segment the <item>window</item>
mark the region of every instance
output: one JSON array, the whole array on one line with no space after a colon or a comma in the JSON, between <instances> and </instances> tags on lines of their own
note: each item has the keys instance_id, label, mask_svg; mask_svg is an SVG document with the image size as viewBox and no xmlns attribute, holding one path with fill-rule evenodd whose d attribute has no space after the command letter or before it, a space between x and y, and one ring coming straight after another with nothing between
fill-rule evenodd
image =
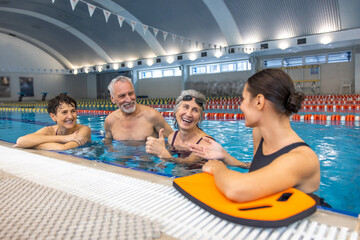
<instances>
[{"instance_id":1,"label":"window","mask_svg":"<svg viewBox=\"0 0 360 240\"><path fill-rule=\"evenodd\" d=\"M206 67L205 65L203 66L192 66L191 69L191 75L201 74L205 74L206 72Z\"/></svg>"},{"instance_id":2,"label":"window","mask_svg":"<svg viewBox=\"0 0 360 240\"><path fill-rule=\"evenodd\" d=\"M213 64L201 65L190 66L190 75L204 74L208 74L224 72L239 71L246 71L251 70L251 66L249 62L249 60L241 60L243 61L229 62Z\"/></svg>"},{"instance_id":3,"label":"window","mask_svg":"<svg viewBox=\"0 0 360 240\"><path fill-rule=\"evenodd\" d=\"M173 68L160 69L156 69L144 71L140 71L139 73L139 77L140 79L149 78L154 78L169 77L178 76L182 76L182 71L178 68L180 67L171 67Z\"/></svg>"},{"instance_id":4,"label":"window","mask_svg":"<svg viewBox=\"0 0 360 240\"><path fill-rule=\"evenodd\" d=\"M284 65L285 67L292 66L299 66L303 65L302 62L302 57L296 57L294 58L284 58Z\"/></svg>"},{"instance_id":5,"label":"window","mask_svg":"<svg viewBox=\"0 0 360 240\"><path fill-rule=\"evenodd\" d=\"M166 77L174 76L174 70L172 69L168 70L163 70L163 76Z\"/></svg>"},{"instance_id":6,"label":"window","mask_svg":"<svg viewBox=\"0 0 360 240\"><path fill-rule=\"evenodd\" d=\"M152 73L153 73L152 78L160 78L164 75L162 75L162 71L160 70L153 70Z\"/></svg>"},{"instance_id":7,"label":"window","mask_svg":"<svg viewBox=\"0 0 360 240\"><path fill-rule=\"evenodd\" d=\"M145 78L151 78L152 76L152 72L150 71L142 71L140 74L140 79Z\"/></svg>"},{"instance_id":8,"label":"window","mask_svg":"<svg viewBox=\"0 0 360 240\"><path fill-rule=\"evenodd\" d=\"M349 51L346 52L334 53L332 53L328 54L328 63L345 62L350 62L351 60L351 52Z\"/></svg>"},{"instance_id":9,"label":"window","mask_svg":"<svg viewBox=\"0 0 360 240\"><path fill-rule=\"evenodd\" d=\"M238 62L237 65L237 69L238 71L242 71L251 70L251 67L249 61L240 61L242 62Z\"/></svg>"},{"instance_id":10,"label":"window","mask_svg":"<svg viewBox=\"0 0 360 240\"><path fill-rule=\"evenodd\" d=\"M220 72L220 69L219 64L210 64L212 65L207 65L207 73L216 73Z\"/></svg>"},{"instance_id":11,"label":"window","mask_svg":"<svg viewBox=\"0 0 360 240\"><path fill-rule=\"evenodd\" d=\"M326 55L318 55L314 56L306 56L305 59L305 64L311 65L312 64L326 63Z\"/></svg>"},{"instance_id":12,"label":"window","mask_svg":"<svg viewBox=\"0 0 360 240\"><path fill-rule=\"evenodd\" d=\"M221 72L223 72L236 71L236 64L234 63L228 63L226 64L221 64Z\"/></svg>"},{"instance_id":13,"label":"window","mask_svg":"<svg viewBox=\"0 0 360 240\"><path fill-rule=\"evenodd\" d=\"M346 62L350 62L352 58L352 52L350 51L342 51L344 52L326 53L317 55L305 56L301 56L288 58L278 59L267 59L263 61L263 67L266 68L288 67L299 66L317 64L329 63Z\"/></svg>"},{"instance_id":14,"label":"window","mask_svg":"<svg viewBox=\"0 0 360 240\"><path fill-rule=\"evenodd\" d=\"M269 60L265 60L264 63L264 67L267 68L282 67L282 59L267 59Z\"/></svg>"},{"instance_id":15,"label":"window","mask_svg":"<svg viewBox=\"0 0 360 240\"><path fill-rule=\"evenodd\" d=\"M180 68L175 68L174 72L174 76L182 76L182 70L181 72Z\"/></svg>"}]
</instances>

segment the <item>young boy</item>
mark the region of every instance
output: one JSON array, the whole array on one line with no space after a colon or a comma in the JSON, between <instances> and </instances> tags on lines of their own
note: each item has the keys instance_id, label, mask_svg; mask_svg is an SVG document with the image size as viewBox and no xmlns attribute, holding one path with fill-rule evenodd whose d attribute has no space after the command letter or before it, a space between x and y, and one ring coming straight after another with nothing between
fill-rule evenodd
<instances>
[{"instance_id":1,"label":"young boy","mask_svg":"<svg viewBox=\"0 0 360 240\"><path fill-rule=\"evenodd\" d=\"M77 110L76 112L77 105L75 100L66 94L62 93L49 101L47 110L52 120L56 122L56 125L45 127L31 134L26 135L17 139L16 145L13 147L42 149L51 150L65 150L77 147L83 145L91 140L91 129L87 126L76 123L77 119Z\"/></svg>"}]
</instances>

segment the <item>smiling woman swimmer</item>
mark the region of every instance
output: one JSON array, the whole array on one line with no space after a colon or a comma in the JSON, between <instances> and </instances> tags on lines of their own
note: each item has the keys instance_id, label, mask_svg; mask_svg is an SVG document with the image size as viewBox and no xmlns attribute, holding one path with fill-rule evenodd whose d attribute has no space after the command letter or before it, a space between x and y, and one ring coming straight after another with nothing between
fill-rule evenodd
<instances>
[{"instance_id":1,"label":"smiling woman swimmer","mask_svg":"<svg viewBox=\"0 0 360 240\"><path fill-rule=\"evenodd\" d=\"M163 136L163 130L160 130L159 138L149 137L147 138L146 147L146 152L154 155L164 160L173 161L181 164L188 165L196 163L200 163L201 164L199 168L201 168L203 158L191 153L189 149L189 144L193 144L201 146L206 146L210 143L203 141L204 137L213 138L201 130L198 126L202 119L202 113L205 107L206 99L204 95L194 90L184 90L176 100L176 105L174 109L174 125L178 130L168 136L169 151L166 147L165 140ZM176 159L171 155L177 155Z\"/></svg>"},{"instance_id":2,"label":"smiling woman swimmer","mask_svg":"<svg viewBox=\"0 0 360 240\"><path fill-rule=\"evenodd\" d=\"M77 147L83 145L89 141L91 141L91 129L87 126L76 123L77 119L77 110L76 112L77 105L75 100L64 93L62 93L49 101L47 110L51 118L57 124L55 125L43 128L34 133L26 135L17 139L17 141L14 147L27 148L33 148L51 150L65 150Z\"/></svg>"},{"instance_id":3,"label":"smiling woman swimmer","mask_svg":"<svg viewBox=\"0 0 360 240\"><path fill-rule=\"evenodd\" d=\"M228 169L222 161L216 160L210 160L202 167L203 171L213 175L218 189L228 198L237 202L244 202L259 199L280 192L289 188L294 187L306 193L311 194L319 188L320 180L320 166L318 157L315 153L295 132L291 127L289 118L292 113L296 113L301 107L303 95L295 92L294 85L289 75L280 69L266 69L251 76L245 85L243 92L243 100L240 107L245 116L245 126L253 128L254 157L248 173L242 173ZM203 141L208 142L208 146L191 145L191 149L196 155L208 159L226 159L236 161L217 143L209 138Z\"/></svg>"}]
</instances>

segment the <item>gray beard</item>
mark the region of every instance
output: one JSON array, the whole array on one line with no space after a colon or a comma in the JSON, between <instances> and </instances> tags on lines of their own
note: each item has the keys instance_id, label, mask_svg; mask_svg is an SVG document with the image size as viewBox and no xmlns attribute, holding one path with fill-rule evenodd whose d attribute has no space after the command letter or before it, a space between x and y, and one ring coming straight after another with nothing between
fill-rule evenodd
<instances>
[{"instance_id":1,"label":"gray beard","mask_svg":"<svg viewBox=\"0 0 360 240\"><path fill-rule=\"evenodd\" d=\"M132 108L128 109L124 108L123 105L120 107L121 110L126 113L133 113L136 109L136 104L134 104L134 106Z\"/></svg>"}]
</instances>

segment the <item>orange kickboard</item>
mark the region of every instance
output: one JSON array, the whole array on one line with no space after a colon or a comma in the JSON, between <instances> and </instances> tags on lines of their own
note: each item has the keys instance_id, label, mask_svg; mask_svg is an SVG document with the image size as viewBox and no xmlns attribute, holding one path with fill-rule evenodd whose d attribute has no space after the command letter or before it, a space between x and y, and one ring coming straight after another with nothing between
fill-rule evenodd
<instances>
[{"instance_id":1,"label":"orange kickboard","mask_svg":"<svg viewBox=\"0 0 360 240\"><path fill-rule=\"evenodd\" d=\"M240 203L234 202L226 198L218 189L215 184L214 178L211 174L203 173L200 173L189 176L177 178L173 181L174 187L187 198L206 210L224 219L240 224L259 227L278 227L285 226L304 218L310 215L316 211L316 203L311 197L301 191L294 188L290 188L279 193L257 200L244 203Z\"/></svg>"}]
</instances>

